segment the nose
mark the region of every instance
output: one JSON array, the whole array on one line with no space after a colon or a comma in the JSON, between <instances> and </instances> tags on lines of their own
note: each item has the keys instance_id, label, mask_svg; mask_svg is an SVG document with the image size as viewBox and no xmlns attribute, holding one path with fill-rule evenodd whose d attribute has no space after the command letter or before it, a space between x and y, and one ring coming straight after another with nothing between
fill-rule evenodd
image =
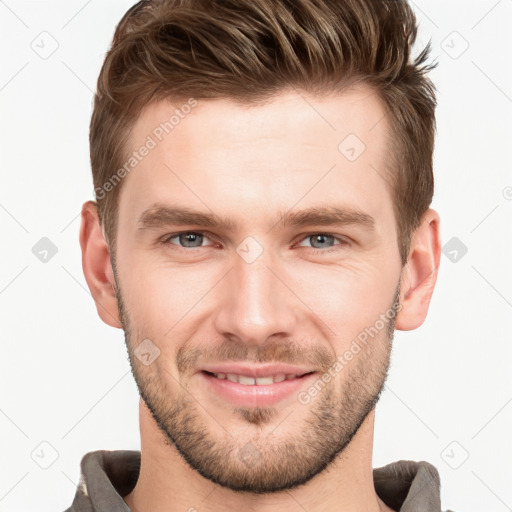
<instances>
[{"instance_id":1,"label":"nose","mask_svg":"<svg viewBox=\"0 0 512 512\"><path fill-rule=\"evenodd\" d=\"M288 287L285 272L274 264L266 257L265 252L255 261L250 264L236 254L233 267L224 278L218 291L221 295L214 322L214 326L219 334L224 337L233 339L248 345L263 345L270 337L277 336L285 338L294 337L294 331L297 327L297 321L298 301L294 294Z\"/></svg>"}]
</instances>

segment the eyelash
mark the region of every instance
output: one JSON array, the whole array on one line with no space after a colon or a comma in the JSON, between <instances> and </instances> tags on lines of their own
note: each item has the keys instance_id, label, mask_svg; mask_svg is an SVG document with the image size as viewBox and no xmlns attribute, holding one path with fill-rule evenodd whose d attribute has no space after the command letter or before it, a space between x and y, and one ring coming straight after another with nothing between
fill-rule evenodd
<instances>
[{"instance_id":1,"label":"eyelash","mask_svg":"<svg viewBox=\"0 0 512 512\"><path fill-rule=\"evenodd\" d=\"M321 235L331 237L340 243L330 248L326 249L319 249L312 247L308 247L312 252L317 254L322 252L323 254L333 252L335 248L340 246L349 245L349 241L345 237L341 237L331 233L321 232L314 232L316 233L305 234L299 241L299 243L315 235ZM193 234L205 236L209 238L207 233L202 231L184 231L180 232L174 233L165 236L161 243L164 245L176 245L177 249L182 249L188 251L195 249L199 249L203 246L192 248L188 248L179 246L170 242L170 240L178 236L185 234Z\"/></svg>"}]
</instances>

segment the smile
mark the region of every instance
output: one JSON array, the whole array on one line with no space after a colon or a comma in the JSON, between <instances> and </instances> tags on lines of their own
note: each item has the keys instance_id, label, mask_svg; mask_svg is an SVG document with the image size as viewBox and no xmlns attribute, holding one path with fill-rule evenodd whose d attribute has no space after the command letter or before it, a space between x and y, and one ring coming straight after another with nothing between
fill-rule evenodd
<instances>
[{"instance_id":1,"label":"smile","mask_svg":"<svg viewBox=\"0 0 512 512\"><path fill-rule=\"evenodd\" d=\"M297 396L300 391L307 388L317 377L318 372L314 371L301 374L269 371L266 375L262 372L258 376L246 374L251 372L239 373L202 370L197 374L201 377L200 381L206 395L212 394L235 405L246 407L262 407L275 405L285 399L293 402L297 400Z\"/></svg>"},{"instance_id":2,"label":"smile","mask_svg":"<svg viewBox=\"0 0 512 512\"><path fill-rule=\"evenodd\" d=\"M259 377L255 377L232 373L224 373L220 372L216 373L208 372L204 372L216 377L217 379L226 380L248 386L257 385L257 386L270 385L277 383L302 377L304 375L288 374L280 373L273 375Z\"/></svg>"}]
</instances>

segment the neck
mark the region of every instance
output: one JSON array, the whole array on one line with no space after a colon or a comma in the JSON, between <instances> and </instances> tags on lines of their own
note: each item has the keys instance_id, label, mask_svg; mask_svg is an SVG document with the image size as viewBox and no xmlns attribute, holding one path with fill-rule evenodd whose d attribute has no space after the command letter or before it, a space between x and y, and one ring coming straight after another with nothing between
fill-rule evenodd
<instances>
[{"instance_id":1,"label":"neck","mask_svg":"<svg viewBox=\"0 0 512 512\"><path fill-rule=\"evenodd\" d=\"M252 512L269 512L277 509L283 512L295 511L301 508L310 512L336 512L341 510L373 512L392 511L377 496L374 488L372 460L374 418L374 409L367 417L350 443L330 466L307 483L294 489L273 494L261 495L238 493L220 486L204 478L189 466L173 446L166 443L165 437L158 427L142 400L139 407L141 439L141 466L137 483L132 492L123 499L133 512L226 512L234 510L244 510Z\"/></svg>"}]
</instances>

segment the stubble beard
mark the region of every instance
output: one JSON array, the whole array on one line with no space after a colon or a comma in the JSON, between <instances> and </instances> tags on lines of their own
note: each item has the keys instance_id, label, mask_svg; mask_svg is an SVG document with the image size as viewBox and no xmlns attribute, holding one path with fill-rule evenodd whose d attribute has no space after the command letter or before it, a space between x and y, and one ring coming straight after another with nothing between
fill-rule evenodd
<instances>
[{"instance_id":1,"label":"stubble beard","mask_svg":"<svg viewBox=\"0 0 512 512\"><path fill-rule=\"evenodd\" d=\"M229 432L209 416L193 396L176 382L177 392L169 391L161 373L155 365L145 366L134 358L133 350L141 339L134 333L118 286L116 292L131 367L140 395L171 449L175 449L192 468L205 478L233 491L257 494L273 493L294 488L304 484L323 471L338 458L348 445L378 401L387 378L394 331L395 317L390 320L386 332L370 340L336 377L330 382L306 406L298 402L295 406L301 414L301 425L297 426L293 410L273 429L269 426L267 434L263 434L263 427L270 424L279 414L274 407L235 407L233 412L244 426L254 425L254 434L250 439L237 437L236 432ZM283 436L288 421L294 426L292 436ZM396 311L399 295L399 286L390 309ZM310 408L304 415L304 407Z\"/></svg>"}]
</instances>

